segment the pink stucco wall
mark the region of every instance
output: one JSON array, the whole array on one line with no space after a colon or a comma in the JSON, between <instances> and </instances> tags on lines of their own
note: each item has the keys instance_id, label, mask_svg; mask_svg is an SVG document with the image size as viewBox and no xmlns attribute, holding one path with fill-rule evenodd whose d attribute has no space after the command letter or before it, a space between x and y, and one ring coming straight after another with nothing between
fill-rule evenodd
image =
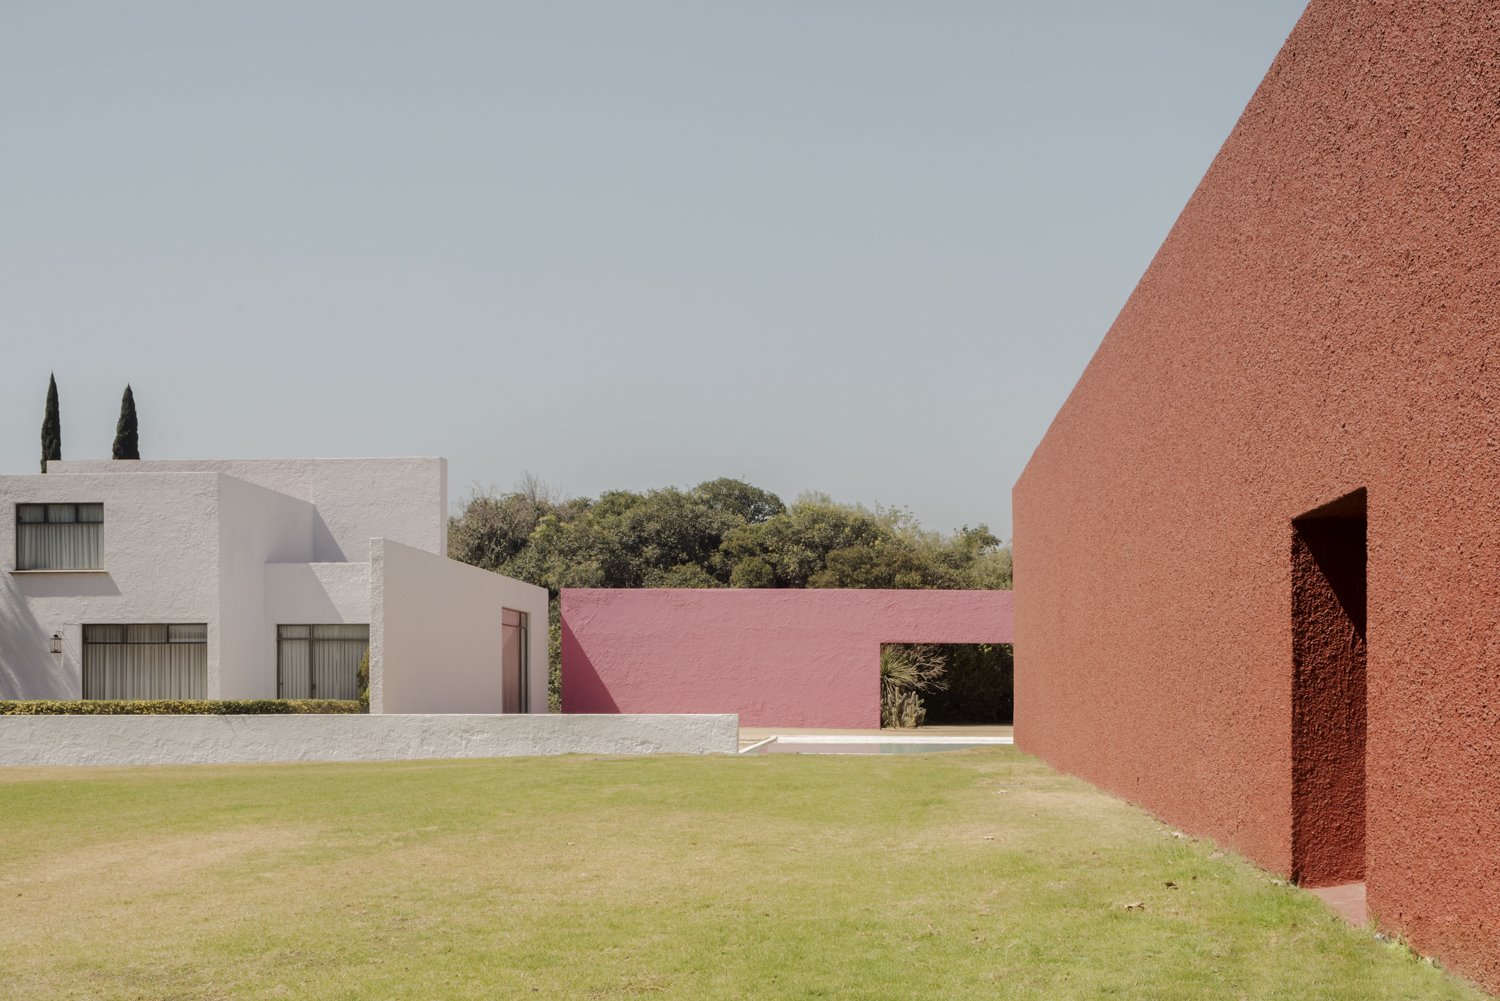
<instances>
[{"instance_id":1,"label":"pink stucco wall","mask_svg":"<svg viewBox=\"0 0 1500 1001\"><path fill-rule=\"evenodd\" d=\"M1009 643L1012 638L1012 594L1006 591L707 589L584 589L562 591L562 710L569 713L738 713L746 726L829 727L879 727L879 646L890 642Z\"/></svg>"}]
</instances>

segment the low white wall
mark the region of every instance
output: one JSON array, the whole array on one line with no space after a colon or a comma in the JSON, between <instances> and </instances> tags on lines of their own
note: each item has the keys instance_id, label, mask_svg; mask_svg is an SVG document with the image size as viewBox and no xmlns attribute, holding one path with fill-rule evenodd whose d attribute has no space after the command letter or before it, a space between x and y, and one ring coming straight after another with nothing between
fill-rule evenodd
<instances>
[{"instance_id":1,"label":"low white wall","mask_svg":"<svg viewBox=\"0 0 1500 1001\"><path fill-rule=\"evenodd\" d=\"M503 709L501 676L502 608L527 612L530 618L528 691L530 713L547 713L547 659L548 597L545 589L385 539L371 540L370 601L371 608L370 685L371 713L499 713Z\"/></svg>"},{"instance_id":2,"label":"low white wall","mask_svg":"<svg viewBox=\"0 0 1500 1001\"><path fill-rule=\"evenodd\" d=\"M360 761L495 757L570 754L736 753L738 738L738 716L723 715L346 715L184 716L0 716L0 765L160 765L324 761Z\"/></svg>"}]
</instances>

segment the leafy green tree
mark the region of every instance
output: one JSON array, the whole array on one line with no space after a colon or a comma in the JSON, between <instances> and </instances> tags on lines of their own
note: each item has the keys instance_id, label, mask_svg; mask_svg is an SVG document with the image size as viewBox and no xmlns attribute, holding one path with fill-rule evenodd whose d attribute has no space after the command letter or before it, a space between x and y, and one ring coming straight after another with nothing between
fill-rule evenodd
<instances>
[{"instance_id":1,"label":"leafy green tree","mask_svg":"<svg viewBox=\"0 0 1500 1001\"><path fill-rule=\"evenodd\" d=\"M116 460L139 460L138 425L135 403L131 386L127 384L122 397L120 413L117 423L116 433L112 448L112 458Z\"/></svg>"},{"instance_id":2,"label":"leafy green tree","mask_svg":"<svg viewBox=\"0 0 1500 1001\"><path fill-rule=\"evenodd\" d=\"M614 519L597 523L609 544L621 555L623 577L610 586L651 586L647 582L684 566L698 567L717 586L727 582L714 573L714 559L727 533L745 525L743 517L733 511L712 507L697 493L668 488L646 492ZM703 576L684 577L679 574L680 579L696 581L683 586L702 586Z\"/></svg>"},{"instance_id":3,"label":"leafy green tree","mask_svg":"<svg viewBox=\"0 0 1500 1001\"><path fill-rule=\"evenodd\" d=\"M746 524L759 524L785 512L785 505L778 496L739 480L727 478L721 478L700 484L692 490L693 496L712 509L736 516Z\"/></svg>"},{"instance_id":4,"label":"leafy green tree","mask_svg":"<svg viewBox=\"0 0 1500 1001\"><path fill-rule=\"evenodd\" d=\"M653 570L648 574L644 586L656 588L723 588L725 584L708 573L703 567L685 562L664 571Z\"/></svg>"},{"instance_id":5,"label":"leafy green tree","mask_svg":"<svg viewBox=\"0 0 1500 1001\"><path fill-rule=\"evenodd\" d=\"M788 508L775 495L737 480L717 479L689 489L667 488L644 492L608 491L596 499L560 499L532 479L508 494L475 493L450 524L450 555L455 559L502 572L550 588L672 586L919 588L1004 588L1010 585L1009 551L985 526L966 527L948 537L922 530L910 513L900 509L876 510L836 503L824 495L806 495Z\"/></svg>"},{"instance_id":6,"label":"leafy green tree","mask_svg":"<svg viewBox=\"0 0 1500 1001\"><path fill-rule=\"evenodd\" d=\"M735 563L730 575L730 586L737 588L772 588L776 586L775 570L765 557L758 555L750 555Z\"/></svg>"},{"instance_id":7,"label":"leafy green tree","mask_svg":"<svg viewBox=\"0 0 1500 1001\"><path fill-rule=\"evenodd\" d=\"M490 569L499 569L517 556L526 546L542 519L559 511L564 506L555 493L536 477L526 476L516 491L499 495L488 492L475 492L466 503L462 516L450 519L449 554L455 560Z\"/></svg>"},{"instance_id":8,"label":"leafy green tree","mask_svg":"<svg viewBox=\"0 0 1500 1001\"><path fill-rule=\"evenodd\" d=\"M983 524L974 527L964 526L951 536L943 537L933 533L920 533L920 542L935 563L953 570L961 580L961 587L984 590L1010 589L1012 585L1012 571L1011 550Z\"/></svg>"},{"instance_id":9,"label":"leafy green tree","mask_svg":"<svg viewBox=\"0 0 1500 1001\"><path fill-rule=\"evenodd\" d=\"M41 473L47 473L47 462L61 459L61 437L58 393L54 374L49 377L49 386L46 399L43 423L41 429Z\"/></svg>"},{"instance_id":10,"label":"leafy green tree","mask_svg":"<svg viewBox=\"0 0 1500 1001\"><path fill-rule=\"evenodd\" d=\"M862 545L835 550L827 554L824 567L809 577L807 586L815 588L865 588L912 589L955 588L961 586L956 574L924 557L922 553L898 540L883 541L873 545Z\"/></svg>"},{"instance_id":11,"label":"leafy green tree","mask_svg":"<svg viewBox=\"0 0 1500 1001\"><path fill-rule=\"evenodd\" d=\"M756 556L770 569L770 583L761 586L800 588L809 586L813 576L826 568L829 554L835 551L874 544L891 534L877 515L862 508L836 504L824 496L812 495L800 499L783 513L759 524L747 525L732 532L724 539L722 561L732 566Z\"/></svg>"}]
</instances>

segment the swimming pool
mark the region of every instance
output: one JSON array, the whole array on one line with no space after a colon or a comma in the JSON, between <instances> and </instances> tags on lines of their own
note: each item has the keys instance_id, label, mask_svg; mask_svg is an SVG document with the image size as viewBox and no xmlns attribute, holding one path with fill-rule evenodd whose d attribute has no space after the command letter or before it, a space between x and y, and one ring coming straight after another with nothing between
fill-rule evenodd
<instances>
[{"instance_id":1,"label":"swimming pool","mask_svg":"<svg viewBox=\"0 0 1500 1001\"><path fill-rule=\"evenodd\" d=\"M1010 737L901 737L773 736L742 749L741 754L900 754L929 753L992 746L1008 746L1014 742Z\"/></svg>"}]
</instances>

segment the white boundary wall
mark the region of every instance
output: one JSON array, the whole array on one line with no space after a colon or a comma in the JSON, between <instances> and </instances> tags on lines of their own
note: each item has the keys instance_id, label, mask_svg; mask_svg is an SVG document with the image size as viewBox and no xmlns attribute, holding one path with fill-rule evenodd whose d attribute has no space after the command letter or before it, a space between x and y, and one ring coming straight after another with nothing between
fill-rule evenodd
<instances>
[{"instance_id":1,"label":"white boundary wall","mask_svg":"<svg viewBox=\"0 0 1500 1001\"><path fill-rule=\"evenodd\" d=\"M0 716L0 766L112 766L477 758L570 754L620 755L662 753L695 754L733 754L737 751L738 717L734 715L308 715L64 716Z\"/></svg>"}]
</instances>

